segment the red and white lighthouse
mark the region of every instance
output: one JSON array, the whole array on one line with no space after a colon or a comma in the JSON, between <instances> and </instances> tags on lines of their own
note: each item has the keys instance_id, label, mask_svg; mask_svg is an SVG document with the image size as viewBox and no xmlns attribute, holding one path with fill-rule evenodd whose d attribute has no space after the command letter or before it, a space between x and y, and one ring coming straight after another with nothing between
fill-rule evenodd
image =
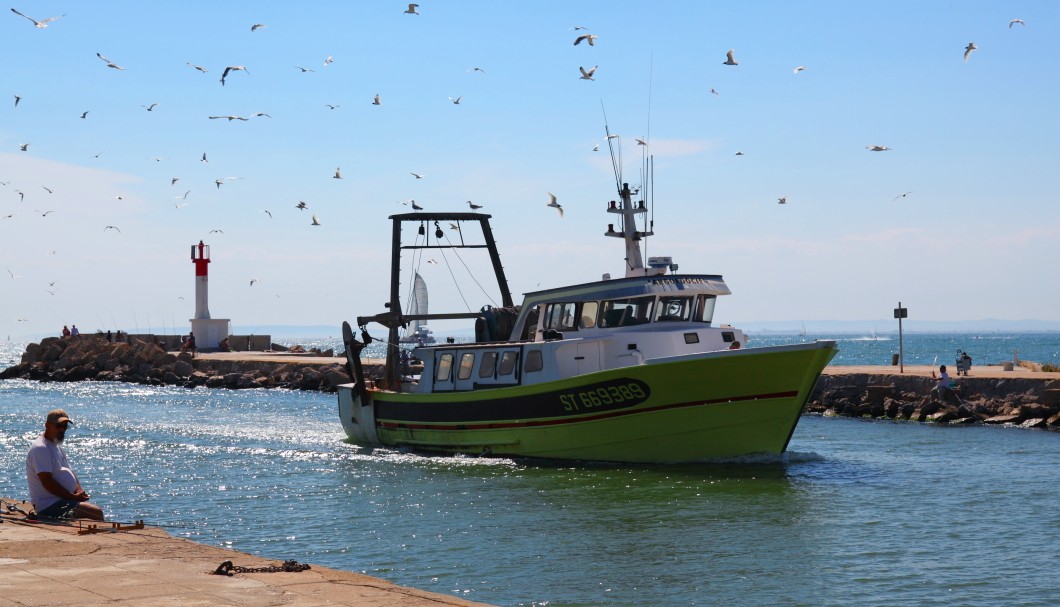
<instances>
[{"instance_id":1,"label":"red and white lighthouse","mask_svg":"<svg viewBox=\"0 0 1060 607\"><path fill-rule=\"evenodd\" d=\"M196 343L199 348L216 348L221 340L228 336L230 332L230 319L211 319L208 304L208 265L210 261L210 248L201 241L197 245L191 245L191 259L195 267L195 313L191 321L191 329L196 338Z\"/></svg>"}]
</instances>

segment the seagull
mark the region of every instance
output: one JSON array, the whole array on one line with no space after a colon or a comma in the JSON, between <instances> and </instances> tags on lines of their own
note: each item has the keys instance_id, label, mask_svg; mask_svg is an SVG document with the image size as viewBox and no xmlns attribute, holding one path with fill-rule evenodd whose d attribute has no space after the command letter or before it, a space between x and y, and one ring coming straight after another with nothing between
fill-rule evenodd
<instances>
[{"instance_id":1,"label":"seagull","mask_svg":"<svg viewBox=\"0 0 1060 607\"><path fill-rule=\"evenodd\" d=\"M798 73L807 69L805 66L801 65L794 68L793 71L794 74L798 74Z\"/></svg>"},{"instance_id":2,"label":"seagull","mask_svg":"<svg viewBox=\"0 0 1060 607\"><path fill-rule=\"evenodd\" d=\"M599 37L591 34L584 34L577 37L573 43L575 46L579 44L583 41L587 41L590 46L595 46L595 40Z\"/></svg>"},{"instance_id":3,"label":"seagull","mask_svg":"<svg viewBox=\"0 0 1060 607\"><path fill-rule=\"evenodd\" d=\"M866 148L867 149L874 152L888 151L892 149L886 146L874 145L867 145Z\"/></svg>"},{"instance_id":4,"label":"seagull","mask_svg":"<svg viewBox=\"0 0 1060 607\"><path fill-rule=\"evenodd\" d=\"M15 190L15 191L20 197L20 202L24 202L24 193L20 190Z\"/></svg>"},{"instance_id":5,"label":"seagull","mask_svg":"<svg viewBox=\"0 0 1060 607\"><path fill-rule=\"evenodd\" d=\"M109 225L104 228L104 232L105 231L112 229L118 232L119 233L121 233L121 231L118 227L111 225Z\"/></svg>"},{"instance_id":6,"label":"seagull","mask_svg":"<svg viewBox=\"0 0 1060 607\"><path fill-rule=\"evenodd\" d=\"M267 27L267 25L265 24L255 24L251 26L251 31L253 32L261 28Z\"/></svg>"},{"instance_id":7,"label":"seagull","mask_svg":"<svg viewBox=\"0 0 1060 607\"><path fill-rule=\"evenodd\" d=\"M273 217L272 213L268 210L267 209L263 209L262 212L266 214L271 218L269 219L273 218Z\"/></svg>"},{"instance_id":8,"label":"seagull","mask_svg":"<svg viewBox=\"0 0 1060 607\"><path fill-rule=\"evenodd\" d=\"M17 275L15 274L8 268L7 270L12 279L17 279L22 277L21 275Z\"/></svg>"},{"instance_id":9,"label":"seagull","mask_svg":"<svg viewBox=\"0 0 1060 607\"><path fill-rule=\"evenodd\" d=\"M207 154L205 152L202 154L201 161L201 162L206 163L208 162L207 158Z\"/></svg>"},{"instance_id":10,"label":"seagull","mask_svg":"<svg viewBox=\"0 0 1060 607\"><path fill-rule=\"evenodd\" d=\"M224 118L231 122L231 121L235 120L248 121L249 118L239 116L231 115L227 115L223 116L209 116L209 119L220 119Z\"/></svg>"},{"instance_id":11,"label":"seagull","mask_svg":"<svg viewBox=\"0 0 1060 607\"><path fill-rule=\"evenodd\" d=\"M321 225L316 215L312 213L311 220L312 220L311 225L313 226L317 226Z\"/></svg>"},{"instance_id":12,"label":"seagull","mask_svg":"<svg viewBox=\"0 0 1060 607\"><path fill-rule=\"evenodd\" d=\"M466 71L471 72L479 72L485 75L485 71L480 67L473 67Z\"/></svg>"},{"instance_id":13,"label":"seagull","mask_svg":"<svg viewBox=\"0 0 1060 607\"><path fill-rule=\"evenodd\" d=\"M185 207L188 206L189 203L174 203L174 207L177 209L180 209Z\"/></svg>"},{"instance_id":14,"label":"seagull","mask_svg":"<svg viewBox=\"0 0 1060 607\"><path fill-rule=\"evenodd\" d=\"M303 73L310 72L314 72L315 74L315 70L308 68L300 66L292 66L296 69L298 69Z\"/></svg>"},{"instance_id":15,"label":"seagull","mask_svg":"<svg viewBox=\"0 0 1060 607\"><path fill-rule=\"evenodd\" d=\"M477 205L472 202L472 201L468 200L467 203L472 210L475 210L483 208L483 205Z\"/></svg>"},{"instance_id":16,"label":"seagull","mask_svg":"<svg viewBox=\"0 0 1060 607\"><path fill-rule=\"evenodd\" d=\"M326 66L332 63L333 61L333 57L332 55L328 55L324 61L323 65Z\"/></svg>"},{"instance_id":17,"label":"seagull","mask_svg":"<svg viewBox=\"0 0 1060 607\"><path fill-rule=\"evenodd\" d=\"M112 62L101 54L102 53L96 52L97 56L106 63L108 67L123 71L126 69L120 66L119 66Z\"/></svg>"},{"instance_id":18,"label":"seagull","mask_svg":"<svg viewBox=\"0 0 1060 607\"><path fill-rule=\"evenodd\" d=\"M149 105L151 106L144 105L140 106L146 108L147 111L153 111L154 108L160 104L156 102L157 103L153 103Z\"/></svg>"},{"instance_id":19,"label":"seagull","mask_svg":"<svg viewBox=\"0 0 1060 607\"><path fill-rule=\"evenodd\" d=\"M42 217L46 217L49 214L54 212L54 210L40 211L42 210L35 209L36 212L41 213Z\"/></svg>"},{"instance_id":20,"label":"seagull","mask_svg":"<svg viewBox=\"0 0 1060 607\"><path fill-rule=\"evenodd\" d=\"M408 9L403 14L410 14L419 15L417 9L419 5L414 3L408 3Z\"/></svg>"},{"instance_id":21,"label":"seagull","mask_svg":"<svg viewBox=\"0 0 1060 607\"><path fill-rule=\"evenodd\" d=\"M17 107L21 99L21 98L19 95L15 94L14 97L14 106Z\"/></svg>"},{"instance_id":22,"label":"seagull","mask_svg":"<svg viewBox=\"0 0 1060 607\"><path fill-rule=\"evenodd\" d=\"M426 263L432 265L437 265L438 263L437 259L431 258L427 260Z\"/></svg>"},{"instance_id":23,"label":"seagull","mask_svg":"<svg viewBox=\"0 0 1060 607\"><path fill-rule=\"evenodd\" d=\"M787 203L787 197L785 196L778 198L778 203L783 205Z\"/></svg>"},{"instance_id":24,"label":"seagull","mask_svg":"<svg viewBox=\"0 0 1060 607\"><path fill-rule=\"evenodd\" d=\"M552 207L556 208L561 218L563 217L564 213L562 206L557 202L557 197L553 194L549 192L546 192L550 198L550 202L546 206Z\"/></svg>"},{"instance_id":25,"label":"seagull","mask_svg":"<svg viewBox=\"0 0 1060 607\"><path fill-rule=\"evenodd\" d=\"M593 151L599 151L600 145L598 144L594 145L592 152Z\"/></svg>"},{"instance_id":26,"label":"seagull","mask_svg":"<svg viewBox=\"0 0 1060 607\"><path fill-rule=\"evenodd\" d=\"M422 179L423 177L423 175L412 172L410 172L410 175L414 176L417 179Z\"/></svg>"},{"instance_id":27,"label":"seagull","mask_svg":"<svg viewBox=\"0 0 1060 607\"><path fill-rule=\"evenodd\" d=\"M223 234L223 230L217 229L213 229L209 231L208 234L218 233Z\"/></svg>"},{"instance_id":28,"label":"seagull","mask_svg":"<svg viewBox=\"0 0 1060 607\"><path fill-rule=\"evenodd\" d=\"M250 278L250 286L252 286L257 282L260 280L256 278L252 278L251 280Z\"/></svg>"},{"instance_id":29,"label":"seagull","mask_svg":"<svg viewBox=\"0 0 1060 607\"><path fill-rule=\"evenodd\" d=\"M460 104L461 100L462 100L462 96L460 96L455 99L449 96L449 100L454 104Z\"/></svg>"},{"instance_id":30,"label":"seagull","mask_svg":"<svg viewBox=\"0 0 1060 607\"><path fill-rule=\"evenodd\" d=\"M741 156L746 155L741 151L737 151L735 154L735 156Z\"/></svg>"},{"instance_id":31,"label":"seagull","mask_svg":"<svg viewBox=\"0 0 1060 607\"><path fill-rule=\"evenodd\" d=\"M333 176L334 179L342 179L342 177L341 172L339 167L337 167Z\"/></svg>"},{"instance_id":32,"label":"seagull","mask_svg":"<svg viewBox=\"0 0 1060 607\"><path fill-rule=\"evenodd\" d=\"M175 185L176 182L180 180L180 178L178 177L175 177L171 178L171 185Z\"/></svg>"},{"instance_id":33,"label":"seagull","mask_svg":"<svg viewBox=\"0 0 1060 607\"><path fill-rule=\"evenodd\" d=\"M451 230L453 230L460 231L460 227L458 224L449 222L449 226Z\"/></svg>"},{"instance_id":34,"label":"seagull","mask_svg":"<svg viewBox=\"0 0 1060 607\"><path fill-rule=\"evenodd\" d=\"M325 108L326 106L329 110L333 110L338 108L342 106L339 105L325 104Z\"/></svg>"},{"instance_id":35,"label":"seagull","mask_svg":"<svg viewBox=\"0 0 1060 607\"><path fill-rule=\"evenodd\" d=\"M226 78L229 73L233 71L243 71L249 74L245 66L239 65L241 66L230 66L226 67L221 76L220 81L223 87Z\"/></svg>"},{"instance_id":36,"label":"seagull","mask_svg":"<svg viewBox=\"0 0 1060 607\"><path fill-rule=\"evenodd\" d=\"M1013 25L1018 23L1019 24L1025 27L1025 22L1021 19L1016 18L1018 19L1012 19L1009 23L1008 27L1011 29Z\"/></svg>"},{"instance_id":37,"label":"seagull","mask_svg":"<svg viewBox=\"0 0 1060 607\"><path fill-rule=\"evenodd\" d=\"M80 117L82 119L86 119L89 112L90 111L86 111L82 113Z\"/></svg>"},{"instance_id":38,"label":"seagull","mask_svg":"<svg viewBox=\"0 0 1060 607\"><path fill-rule=\"evenodd\" d=\"M964 56L964 60L966 64L972 51L976 50L978 48L974 42L969 42L965 49Z\"/></svg>"},{"instance_id":39,"label":"seagull","mask_svg":"<svg viewBox=\"0 0 1060 607\"><path fill-rule=\"evenodd\" d=\"M896 201L901 198L904 198L910 194L914 192L910 191L909 191L901 194L895 197L891 202Z\"/></svg>"},{"instance_id":40,"label":"seagull","mask_svg":"<svg viewBox=\"0 0 1060 607\"><path fill-rule=\"evenodd\" d=\"M636 141L637 145L647 146L647 143L643 139L635 138L635 143Z\"/></svg>"},{"instance_id":41,"label":"seagull","mask_svg":"<svg viewBox=\"0 0 1060 607\"><path fill-rule=\"evenodd\" d=\"M47 28L49 23L57 20L66 15L65 14L58 16L52 17L39 21L36 20L24 14L13 8L10 8L12 12L29 20L33 22L35 26L40 29Z\"/></svg>"},{"instance_id":42,"label":"seagull","mask_svg":"<svg viewBox=\"0 0 1060 607\"><path fill-rule=\"evenodd\" d=\"M734 66L739 64L734 58L734 49L730 49L727 53L727 58L725 62L722 63L725 65L732 65Z\"/></svg>"},{"instance_id":43,"label":"seagull","mask_svg":"<svg viewBox=\"0 0 1060 607\"><path fill-rule=\"evenodd\" d=\"M271 115L268 114L264 112L258 112L254 114L250 117L267 117L271 119Z\"/></svg>"},{"instance_id":44,"label":"seagull","mask_svg":"<svg viewBox=\"0 0 1060 607\"><path fill-rule=\"evenodd\" d=\"M187 196L190 194L190 190L188 190L182 196L174 197L182 200L186 200Z\"/></svg>"},{"instance_id":45,"label":"seagull","mask_svg":"<svg viewBox=\"0 0 1060 607\"><path fill-rule=\"evenodd\" d=\"M587 29L587 27L585 26L576 25L567 29L571 30L576 31Z\"/></svg>"},{"instance_id":46,"label":"seagull","mask_svg":"<svg viewBox=\"0 0 1060 607\"><path fill-rule=\"evenodd\" d=\"M295 208L302 210L304 210L308 208L307 204L303 201L299 201Z\"/></svg>"},{"instance_id":47,"label":"seagull","mask_svg":"<svg viewBox=\"0 0 1060 607\"><path fill-rule=\"evenodd\" d=\"M224 180L219 178L214 181L218 190L224 182Z\"/></svg>"},{"instance_id":48,"label":"seagull","mask_svg":"<svg viewBox=\"0 0 1060 607\"><path fill-rule=\"evenodd\" d=\"M53 194L53 190L47 187L42 185L42 188L46 190L49 194Z\"/></svg>"},{"instance_id":49,"label":"seagull","mask_svg":"<svg viewBox=\"0 0 1060 607\"><path fill-rule=\"evenodd\" d=\"M580 66L579 69L582 75L580 79L590 80L594 80L593 76L598 66L595 66L587 71L585 68Z\"/></svg>"},{"instance_id":50,"label":"seagull","mask_svg":"<svg viewBox=\"0 0 1060 607\"><path fill-rule=\"evenodd\" d=\"M20 150L21 151L28 151L29 143L25 143L23 144L19 144Z\"/></svg>"},{"instance_id":51,"label":"seagull","mask_svg":"<svg viewBox=\"0 0 1060 607\"><path fill-rule=\"evenodd\" d=\"M721 95L713 88L712 88L708 91L712 94L717 95Z\"/></svg>"},{"instance_id":52,"label":"seagull","mask_svg":"<svg viewBox=\"0 0 1060 607\"><path fill-rule=\"evenodd\" d=\"M375 105L381 105L381 99L379 94L376 94L373 100L372 104Z\"/></svg>"},{"instance_id":53,"label":"seagull","mask_svg":"<svg viewBox=\"0 0 1060 607\"><path fill-rule=\"evenodd\" d=\"M208 72L207 68L188 62L186 62L187 65L203 73L204 74Z\"/></svg>"},{"instance_id":54,"label":"seagull","mask_svg":"<svg viewBox=\"0 0 1060 607\"><path fill-rule=\"evenodd\" d=\"M410 200L411 207L416 211L423 210L424 208L416 203L413 198L413 200Z\"/></svg>"}]
</instances>

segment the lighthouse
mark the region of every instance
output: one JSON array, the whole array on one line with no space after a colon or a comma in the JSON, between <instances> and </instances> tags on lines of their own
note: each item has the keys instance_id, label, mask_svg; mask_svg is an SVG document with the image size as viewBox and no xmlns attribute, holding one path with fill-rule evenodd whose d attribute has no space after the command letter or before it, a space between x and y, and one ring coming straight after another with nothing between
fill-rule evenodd
<instances>
[{"instance_id":1,"label":"lighthouse","mask_svg":"<svg viewBox=\"0 0 1060 607\"><path fill-rule=\"evenodd\" d=\"M197 346L201 349L217 348L221 340L228 336L230 332L230 319L213 319L210 314L208 304L208 265L210 261L210 247L200 240L199 244L191 246L191 259L195 267L195 311L194 318L190 319L191 329L195 336Z\"/></svg>"}]
</instances>

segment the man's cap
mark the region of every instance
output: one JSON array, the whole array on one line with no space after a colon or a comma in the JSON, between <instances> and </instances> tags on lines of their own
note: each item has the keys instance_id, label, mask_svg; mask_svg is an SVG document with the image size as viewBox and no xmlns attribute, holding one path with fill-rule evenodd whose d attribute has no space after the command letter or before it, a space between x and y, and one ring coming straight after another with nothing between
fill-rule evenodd
<instances>
[{"instance_id":1,"label":"man's cap","mask_svg":"<svg viewBox=\"0 0 1060 607\"><path fill-rule=\"evenodd\" d=\"M68 423L72 423L72 422L65 411L61 409L56 409L49 412L47 416L47 423L55 424Z\"/></svg>"}]
</instances>

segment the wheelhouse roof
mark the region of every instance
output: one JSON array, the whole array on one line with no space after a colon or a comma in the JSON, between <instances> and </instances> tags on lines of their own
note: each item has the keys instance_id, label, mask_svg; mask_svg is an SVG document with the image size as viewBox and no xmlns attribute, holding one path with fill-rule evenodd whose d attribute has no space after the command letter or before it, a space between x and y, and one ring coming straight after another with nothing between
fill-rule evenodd
<instances>
[{"instance_id":1,"label":"wheelhouse roof","mask_svg":"<svg viewBox=\"0 0 1060 607\"><path fill-rule=\"evenodd\" d=\"M524 293L524 309L542 302L563 300L570 301L589 301L649 295L680 294L694 295L707 294L718 296L731 294L721 275L700 275L668 275L633 277L599 281Z\"/></svg>"}]
</instances>

